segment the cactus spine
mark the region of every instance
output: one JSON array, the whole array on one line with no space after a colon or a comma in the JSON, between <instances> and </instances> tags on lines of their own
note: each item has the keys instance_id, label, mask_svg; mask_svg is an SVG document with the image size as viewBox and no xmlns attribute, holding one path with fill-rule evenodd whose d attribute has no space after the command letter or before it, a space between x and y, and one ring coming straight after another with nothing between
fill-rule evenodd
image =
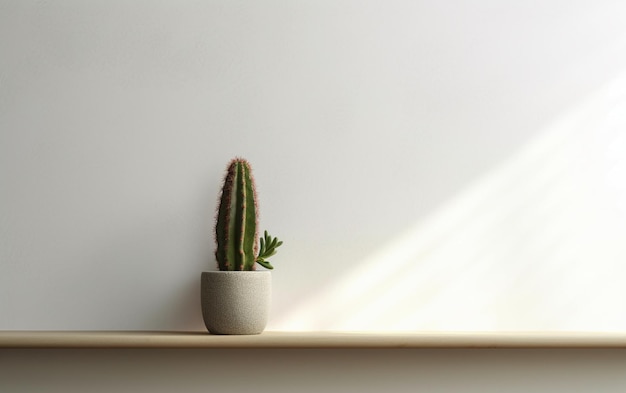
<instances>
[{"instance_id":1,"label":"cactus spine","mask_svg":"<svg viewBox=\"0 0 626 393\"><path fill-rule=\"evenodd\" d=\"M251 172L250 164L244 159L236 158L231 161L228 167L223 186L217 215L216 232L217 249L215 254L220 270L255 270L255 263L259 263L269 270L274 268L266 259L276 253L276 248L282 245L282 241L271 237L265 230L264 237L260 238L261 248L259 252L257 240L258 234L257 230L258 216L258 209L254 179Z\"/></svg>"}]
</instances>

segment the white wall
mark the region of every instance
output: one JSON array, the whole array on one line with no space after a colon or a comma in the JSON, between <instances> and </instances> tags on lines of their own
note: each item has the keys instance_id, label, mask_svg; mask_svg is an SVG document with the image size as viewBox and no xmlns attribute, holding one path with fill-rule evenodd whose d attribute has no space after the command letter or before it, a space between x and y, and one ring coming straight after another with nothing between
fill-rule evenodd
<instances>
[{"instance_id":1,"label":"white wall","mask_svg":"<svg viewBox=\"0 0 626 393\"><path fill-rule=\"evenodd\" d=\"M199 309L199 272L214 268L212 234L214 210L224 166L233 155L248 157L256 171L263 226L286 242L274 260L274 305L270 329L461 329L579 329L612 330L626 328L626 295L621 285L624 256L624 118L626 54L625 5L619 1L465 2L360 1L152 2L2 1L0 6L0 329L203 329Z\"/></svg>"}]
</instances>

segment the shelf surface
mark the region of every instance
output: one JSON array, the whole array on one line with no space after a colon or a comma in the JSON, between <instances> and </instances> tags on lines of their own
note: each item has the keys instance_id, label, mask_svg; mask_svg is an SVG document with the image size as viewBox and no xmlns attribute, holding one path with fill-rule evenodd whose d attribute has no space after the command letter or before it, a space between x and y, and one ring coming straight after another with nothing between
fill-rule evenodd
<instances>
[{"instance_id":1,"label":"shelf surface","mask_svg":"<svg viewBox=\"0 0 626 393\"><path fill-rule=\"evenodd\" d=\"M259 335L223 336L200 332L117 331L0 331L0 348L626 348L626 333L572 332L388 332L381 333L359 332L277 332L267 331Z\"/></svg>"}]
</instances>

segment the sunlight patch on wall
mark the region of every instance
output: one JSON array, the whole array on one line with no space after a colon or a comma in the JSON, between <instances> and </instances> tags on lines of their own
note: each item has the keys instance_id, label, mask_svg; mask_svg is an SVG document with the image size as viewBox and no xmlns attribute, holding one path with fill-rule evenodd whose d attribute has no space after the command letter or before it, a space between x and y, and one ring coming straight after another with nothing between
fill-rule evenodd
<instances>
[{"instance_id":1,"label":"sunlight patch on wall","mask_svg":"<svg viewBox=\"0 0 626 393\"><path fill-rule=\"evenodd\" d=\"M626 329L626 288L623 284L626 266L626 76L617 79L582 105L573 108L510 159L449 201L429 217L411 227L375 255L357 264L353 274L338 281L328 290L316 294L270 325L272 330L348 330L352 331L461 330L591 330L607 331Z\"/></svg>"}]
</instances>

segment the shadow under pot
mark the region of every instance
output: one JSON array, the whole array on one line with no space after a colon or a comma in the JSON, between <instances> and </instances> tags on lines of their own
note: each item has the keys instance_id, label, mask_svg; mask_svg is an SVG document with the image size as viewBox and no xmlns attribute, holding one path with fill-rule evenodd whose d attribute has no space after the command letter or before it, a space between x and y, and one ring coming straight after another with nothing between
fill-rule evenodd
<instances>
[{"instance_id":1,"label":"shadow under pot","mask_svg":"<svg viewBox=\"0 0 626 393\"><path fill-rule=\"evenodd\" d=\"M205 325L210 333L224 335L247 335L260 334L264 330L268 320L271 300L271 271L212 271L201 273L201 300L202 312Z\"/></svg>"}]
</instances>

